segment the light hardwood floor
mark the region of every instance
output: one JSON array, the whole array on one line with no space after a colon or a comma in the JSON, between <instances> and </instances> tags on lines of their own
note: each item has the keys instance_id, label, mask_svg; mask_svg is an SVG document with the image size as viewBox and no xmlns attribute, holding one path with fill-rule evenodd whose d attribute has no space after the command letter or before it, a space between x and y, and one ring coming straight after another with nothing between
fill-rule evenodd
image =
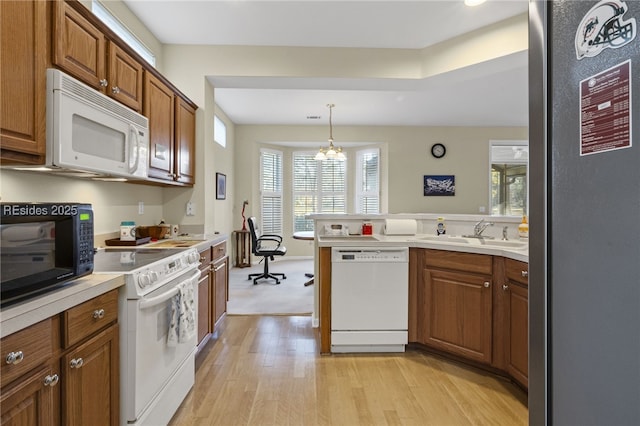
<instances>
[{"instance_id":1,"label":"light hardwood floor","mask_svg":"<svg viewBox=\"0 0 640 426\"><path fill-rule=\"evenodd\" d=\"M445 425L526 425L528 420L525 393L514 385L484 372L411 349L403 354L319 355L315 329L311 328L311 316L226 316L220 331L198 357L195 385L172 420L171 425Z\"/></svg>"}]
</instances>

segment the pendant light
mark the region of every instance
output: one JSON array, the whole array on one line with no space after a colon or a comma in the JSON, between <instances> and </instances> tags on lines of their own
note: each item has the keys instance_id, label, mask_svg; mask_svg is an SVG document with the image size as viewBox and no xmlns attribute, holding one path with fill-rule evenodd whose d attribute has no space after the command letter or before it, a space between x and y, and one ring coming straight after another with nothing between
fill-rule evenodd
<instances>
[{"instance_id":1,"label":"pendant light","mask_svg":"<svg viewBox=\"0 0 640 426\"><path fill-rule=\"evenodd\" d=\"M334 147L333 142L334 141L332 133L332 109L336 106L333 104L326 104L329 109L329 121L330 133L328 141L330 145L326 148L320 148L318 152L315 156L315 160L322 161L328 159L345 160L346 158L345 154L342 151L342 147Z\"/></svg>"}]
</instances>

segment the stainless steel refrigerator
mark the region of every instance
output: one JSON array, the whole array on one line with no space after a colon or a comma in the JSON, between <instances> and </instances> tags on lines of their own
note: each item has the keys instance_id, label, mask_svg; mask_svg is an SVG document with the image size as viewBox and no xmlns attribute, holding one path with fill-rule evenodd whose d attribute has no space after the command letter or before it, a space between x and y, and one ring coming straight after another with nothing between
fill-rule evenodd
<instances>
[{"instance_id":1,"label":"stainless steel refrigerator","mask_svg":"<svg viewBox=\"0 0 640 426\"><path fill-rule=\"evenodd\" d=\"M529 401L530 425L640 425L640 33L640 0L576 1L530 2L529 88L530 114L530 330Z\"/></svg>"}]
</instances>

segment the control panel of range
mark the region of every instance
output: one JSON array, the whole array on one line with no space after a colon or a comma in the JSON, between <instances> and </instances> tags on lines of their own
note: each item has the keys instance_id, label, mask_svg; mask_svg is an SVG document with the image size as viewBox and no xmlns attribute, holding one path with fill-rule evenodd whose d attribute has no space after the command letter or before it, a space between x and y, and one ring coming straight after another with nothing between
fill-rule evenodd
<instances>
[{"instance_id":1,"label":"control panel of range","mask_svg":"<svg viewBox=\"0 0 640 426\"><path fill-rule=\"evenodd\" d=\"M175 276L199 262L199 255L196 249L190 249L178 255L170 257L150 267L135 272L133 277L134 281L140 289L150 290L149 287L161 285Z\"/></svg>"}]
</instances>

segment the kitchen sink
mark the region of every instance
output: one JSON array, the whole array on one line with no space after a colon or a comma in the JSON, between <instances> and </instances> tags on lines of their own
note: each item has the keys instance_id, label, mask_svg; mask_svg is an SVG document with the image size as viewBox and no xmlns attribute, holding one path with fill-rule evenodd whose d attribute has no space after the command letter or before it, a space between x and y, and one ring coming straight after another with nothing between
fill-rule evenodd
<instances>
[{"instance_id":1,"label":"kitchen sink","mask_svg":"<svg viewBox=\"0 0 640 426\"><path fill-rule=\"evenodd\" d=\"M193 246L203 242L202 240L163 240L165 241L160 241L153 243L151 243L145 246L147 248L184 248Z\"/></svg>"},{"instance_id":2,"label":"kitchen sink","mask_svg":"<svg viewBox=\"0 0 640 426\"><path fill-rule=\"evenodd\" d=\"M483 245L499 247L518 249L523 249L528 247L528 243L520 241L498 240L480 240L481 244Z\"/></svg>"}]
</instances>

